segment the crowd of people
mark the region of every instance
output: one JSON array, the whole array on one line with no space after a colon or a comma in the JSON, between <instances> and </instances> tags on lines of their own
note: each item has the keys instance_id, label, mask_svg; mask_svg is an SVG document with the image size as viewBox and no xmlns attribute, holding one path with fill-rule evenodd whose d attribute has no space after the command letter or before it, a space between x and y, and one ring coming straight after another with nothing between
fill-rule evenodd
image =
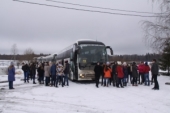
<instances>
[{"instance_id":1,"label":"crowd of people","mask_svg":"<svg viewBox=\"0 0 170 113\"><path fill-rule=\"evenodd\" d=\"M58 64L53 63L49 63L47 62L39 64L33 63L28 64L22 63L22 68L24 75L24 83L29 83L30 80L34 81L33 82L33 84L38 84L35 81L35 77L37 74L37 79L40 85L41 84L45 84L45 86L58 87L58 85L61 85L62 87L67 86L69 86L68 76L70 69L68 61L65 61L65 65L63 66L60 61ZM9 89L14 89L13 86L13 81L15 81L15 68L13 63L12 61L8 69L8 73ZM45 77L45 81L44 79Z\"/></svg>"},{"instance_id":2,"label":"crowd of people","mask_svg":"<svg viewBox=\"0 0 170 113\"><path fill-rule=\"evenodd\" d=\"M119 87L123 88L127 86L127 82L128 83L132 84L132 86L136 86L144 84L146 86L150 86L150 83L152 84L154 80L154 85L153 90L159 90L159 85L157 79L159 68L155 58L152 63L151 68L150 67L147 62L142 62L138 65L134 62L131 64L127 64L125 61L123 64L120 62L115 62L111 65L108 61L106 64L101 64L98 62L94 69L95 74L96 86L98 89L99 85L99 81L101 76L101 85L104 86L109 87L107 86L112 85L115 87L119 88ZM63 88L65 85L69 86L68 75L69 77L70 67L68 61L65 61L65 65L63 66L61 62L57 63L58 64L52 63L47 63L49 62L39 64L33 63L27 64L23 63L22 65L22 69L24 73L24 83L29 83L29 80L33 80L33 84L36 84L35 79L36 73L38 78L37 79L40 85L41 84L45 84L45 86L58 87L60 84ZM15 81L15 68L13 63L12 62L8 69L8 73L9 89L14 89L13 86L13 81ZM151 71L152 77L151 82L150 82L149 75L149 71ZM45 81L44 83L44 79L45 77Z\"/></svg>"},{"instance_id":3,"label":"crowd of people","mask_svg":"<svg viewBox=\"0 0 170 113\"><path fill-rule=\"evenodd\" d=\"M151 89L155 90L159 90L159 85L157 79L157 78L159 71L159 67L156 61L156 59L153 59L153 60L150 67L148 63L149 62L145 62L144 64L143 60L138 66L134 61L132 64L127 64L125 61L123 64L120 62L115 62L112 64L111 65L108 61L106 64L99 65L101 64L98 62L94 69L96 81L96 86L98 89L99 85L99 80L102 75L102 78L101 85L107 87L112 84L115 87L119 88L119 87L123 88L127 86L127 82L128 83L132 84L132 86L136 86L144 84L146 86L150 86L150 83L152 84L154 80L154 87ZM149 75L149 71L151 71L152 77L150 82L150 80Z\"/></svg>"}]
</instances>

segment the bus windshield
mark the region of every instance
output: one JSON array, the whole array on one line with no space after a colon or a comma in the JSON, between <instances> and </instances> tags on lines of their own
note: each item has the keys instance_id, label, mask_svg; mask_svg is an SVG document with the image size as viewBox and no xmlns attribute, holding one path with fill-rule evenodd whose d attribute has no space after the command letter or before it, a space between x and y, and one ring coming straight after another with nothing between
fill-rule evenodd
<instances>
[{"instance_id":1,"label":"bus windshield","mask_svg":"<svg viewBox=\"0 0 170 113\"><path fill-rule=\"evenodd\" d=\"M80 45L79 60L78 58L79 68L82 70L89 70L94 69L95 64L94 66L94 64L98 62L106 62L107 58L107 53L104 45L92 44L82 44Z\"/></svg>"}]
</instances>

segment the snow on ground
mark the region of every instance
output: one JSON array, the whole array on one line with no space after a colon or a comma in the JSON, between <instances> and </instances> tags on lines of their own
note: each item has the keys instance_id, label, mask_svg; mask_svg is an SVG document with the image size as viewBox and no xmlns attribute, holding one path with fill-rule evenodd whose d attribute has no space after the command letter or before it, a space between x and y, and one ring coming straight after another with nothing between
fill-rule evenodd
<instances>
[{"instance_id":1,"label":"snow on ground","mask_svg":"<svg viewBox=\"0 0 170 113\"><path fill-rule=\"evenodd\" d=\"M46 87L43 85L36 84L35 86L32 82L24 84L23 82L18 79L14 84L15 90L8 90L7 83L0 84L0 88L6 88L0 90L0 113L114 113L112 112L119 113L137 113L135 112L142 113L170 113L170 86L165 84L165 82L170 81L170 78L165 76L159 76L158 79L160 86L160 91L151 90L153 85L149 87L141 85L137 87L132 86L128 86L125 88L116 88L112 86L108 87L104 87L100 86L100 88L96 88L94 83L90 83L72 82L70 80L70 86L63 87L59 86L59 88L51 87Z\"/></svg>"},{"instance_id":2,"label":"snow on ground","mask_svg":"<svg viewBox=\"0 0 170 113\"><path fill-rule=\"evenodd\" d=\"M164 76L159 76L158 79L160 87L160 91L150 90L154 85L148 86L150 87L141 85L136 87L129 85L124 88L116 88L112 86L96 88L94 83L74 82L70 81L70 86L63 87L59 86L59 88L51 87L47 87L43 85L36 84L32 84L32 80L30 83L25 83L20 80L24 77L21 69L16 69L17 72L19 72L16 76L16 80L14 83L14 90L8 90L8 83L0 83L0 113L137 113L170 113L170 86L165 84L165 82L170 82L170 77ZM0 75L0 81L7 81L7 75Z\"/></svg>"}]
</instances>

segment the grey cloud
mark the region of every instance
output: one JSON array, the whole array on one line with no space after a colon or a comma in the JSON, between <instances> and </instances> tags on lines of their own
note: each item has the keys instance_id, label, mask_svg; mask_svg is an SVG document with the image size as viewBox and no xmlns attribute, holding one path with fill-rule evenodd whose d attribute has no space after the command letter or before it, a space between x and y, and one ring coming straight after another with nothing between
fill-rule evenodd
<instances>
[{"instance_id":1,"label":"grey cloud","mask_svg":"<svg viewBox=\"0 0 170 113\"><path fill-rule=\"evenodd\" d=\"M140 22L143 20L148 20L152 21L155 19L149 18L133 17L112 15L96 13L85 12L54 8L47 7L43 6L32 5L15 2L11 0L2 0L0 4L0 38L1 42L0 47L0 53L9 53L10 50L13 43L15 43L18 45L19 53L23 53L26 48L32 48L35 52L40 53L40 52L49 53L57 52L73 43L75 41L79 39L92 39L104 42L106 45L110 45L114 49L115 53L120 54L144 54L149 51L145 46L144 42L142 42L143 33ZM150 1L149 3L148 0L124 0L120 1L106 0L98 0L94 1L88 0L61 0L63 1L97 6L114 8L132 10L145 11L150 12L155 10L155 12L158 11L156 4L153 9ZM63 4L57 4L48 2L44 0L28 0L34 2L45 3L63 6ZM76 6L64 5L70 7L74 7ZM81 6L76 8L82 8ZM94 10L100 10L98 9L92 9ZM91 9L93 8L86 8Z\"/></svg>"}]
</instances>

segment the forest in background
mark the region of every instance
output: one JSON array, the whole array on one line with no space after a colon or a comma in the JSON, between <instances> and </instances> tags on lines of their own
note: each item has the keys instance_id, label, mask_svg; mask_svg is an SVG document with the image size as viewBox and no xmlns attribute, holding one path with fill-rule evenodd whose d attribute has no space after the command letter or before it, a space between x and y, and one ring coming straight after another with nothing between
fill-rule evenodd
<instances>
[{"instance_id":1,"label":"forest in background","mask_svg":"<svg viewBox=\"0 0 170 113\"><path fill-rule=\"evenodd\" d=\"M154 54L148 53L145 55L136 55L138 54L132 55L115 55L111 57L109 57L109 60L112 61L152 61L152 59L160 59L161 57L161 55L159 54ZM40 53L42 54L31 54L27 55L29 54L23 54L25 55L18 54L14 57L16 57L16 60L29 60L34 58L35 57L46 56L50 54L46 54ZM2 56L0 53L0 60L13 60L14 56L12 55L7 55L3 54Z\"/></svg>"}]
</instances>

